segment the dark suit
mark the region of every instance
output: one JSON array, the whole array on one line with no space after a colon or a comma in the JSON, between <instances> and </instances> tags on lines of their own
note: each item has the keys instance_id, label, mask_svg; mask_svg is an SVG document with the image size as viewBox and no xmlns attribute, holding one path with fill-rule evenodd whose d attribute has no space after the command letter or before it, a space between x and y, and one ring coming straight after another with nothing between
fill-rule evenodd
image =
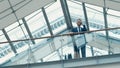
<instances>
[{"instance_id":1,"label":"dark suit","mask_svg":"<svg viewBox=\"0 0 120 68\"><path fill-rule=\"evenodd\" d=\"M72 31L73 32L78 32L87 31L86 27L85 26L84 24L82 28L81 26L80 29L82 30L78 31L78 27L73 28ZM82 57L86 57L86 46L85 45L81 47L80 46L81 49ZM77 45L76 47L74 46L75 47L74 50L75 52L79 53L79 48L77 48L76 49Z\"/></svg>"},{"instance_id":2,"label":"dark suit","mask_svg":"<svg viewBox=\"0 0 120 68\"><path fill-rule=\"evenodd\" d=\"M72 29L72 32L79 32L77 28L79 27L76 27ZM85 26L84 24L82 29L81 27L81 31L87 31L86 27Z\"/></svg>"}]
</instances>

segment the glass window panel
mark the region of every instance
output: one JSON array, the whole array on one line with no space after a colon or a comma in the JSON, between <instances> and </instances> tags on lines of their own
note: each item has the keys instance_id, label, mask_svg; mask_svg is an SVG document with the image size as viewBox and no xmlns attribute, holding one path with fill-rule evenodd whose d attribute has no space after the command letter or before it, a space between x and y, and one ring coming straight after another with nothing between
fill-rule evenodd
<instances>
[{"instance_id":1,"label":"glass window panel","mask_svg":"<svg viewBox=\"0 0 120 68\"><path fill-rule=\"evenodd\" d=\"M59 0L57 1L50 6L45 9L50 23L52 23L52 21L54 21L62 16L63 16L62 10Z\"/></svg>"},{"instance_id":2,"label":"glass window panel","mask_svg":"<svg viewBox=\"0 0 120 68\"><path fill-rule=\"evenodd\" d=\"M16 22L7 27L5 29L7 32L19 26L19 23Z\"/></svg>"},{"instance_id":3,"label":"glass window panel","mask_svg":"<svg viewBox=\"0 0 120 68\"><path fill-rule=\"evenodd\" d=\"M83 16L82 6L80 2L78 3L73 2L69 1L67 1L69 10L71 16L75 16L76 15L80 17Z\"/></svg>"},{"instance_id":4,"label":"glass window panel","mask_svg":"<svg viewBox=\"0 0 120 68\"><path fill-rule=\"evenodd\" d=\"M111 28L116 28L120 26L120 12L109 9L108 12L107 18L108 22L108 27ZM109 32L109 36L112 38L116 39L120 39L120 29L116 29L114 30L110 30Z\"/></svg>"},{"instance_id":5,"label":"glass window panel","mask_svg":"<svg viewBox=\"0 0 120 68\"><path fill-rule=\"evenodd\" d=\"M116 11L114 10L108 9L107 13L112 15L119 16L120 18L120 11Z\"/></svg>"},{"instance_id":6,"label":"glass window panel","mask_svg":"<svg viewBox=\"0 0 120 68\"><path fill-rule=\"evenodd\" d=\"M120 16L119 17L115 15L112 15L108 14L107 18L109 27L119 27L120 25ZM113 12L113 14L115 13L117 12ZM117 14L119 15L120 15L120 14Z\"/></svg>"},{"instance_id":7,"label":"glass window panel","mask_svg":"<svg viewBox=\"0 0 120 68\"><path fill-rule=\"evenodd\" d=\"M86 7L88 19L90 27L90 30L96 29L94 30L99 29L100 26L103 26L104 28L104 23L103 10L101 7L94 6L92 5L86 4L87 7ZM91 25L92 23L93 25L94 26Z\"/></svg>"},{"instance_id":8,"label":"glass window panel","mask_svg":"<svg viewBox=\"0 0 120 68\"><path fill-rule=\"evenodd\" d=\"M40 13L41 11L42 10L38 10L29 15L24 18L27 20L29 20Z\"/></svg>"},{"instance_id":9,"label":"glass window panel","mask_svg":"<svg viewBox=\"0 0 120 68\"><path fill-rule=\"evenodd\" d=\"M72 19L71 19L73 23L73 26L76 26L76 19L80 18L83 19L84 19L83 9L81 4L83 3L79 2L67 1L70 14ZM83 21L83 20L82 19L82 21Z\"/></svg>"},{"instance_id":10,"label":"glass window panel","mask_svg":"<svg viewBox=\"0 0 120 68\"><path fill-rule=\"evenodd\" d=\"M46 25L45 22L42 12L38 12L40 13L34 16L30 19L28 21L26 17L25 18L27 21L27 23L32 33L33 32L37 30Z\"/></svg>"},{"instance_id":11,"label":"glass window panel","mask_svg":"<svg viewBox=\"0 0 120 68\"><path fill-rule=\"evenodd\" d=\"M20 39L26 39L26 37L28 38L29 36L28 36L27 32L23 24L21 25L21 27L19 26L19 27L17 27L12 30L8 32L8 35L11 40L20 40ZM22 46L25 46L25 44L23 44L21 41L15 42L13 44L19 54L21 52L24 50L24 48L22 50L18 50L23 47ZM21 28L22 27L22 29ZM24 29L22 30L22 29ZM24 31L24 32L23 31ZM26 35L26 36L25 35Z\"/></svg>"},{"instance_id":12,"label":"glass window panel","mask_svg":"<svg viewBox=\"0 0 120 68\"><path fill-rule=\"evenodd\" d=\"M23 39L23 36L24 38L26 34L24 35L24 34L21 28L22 27L18 27L8 32L8 35L12 41L13 40ZM27 33L25 31L24 32Z\"/></svg>"},{"instance_id":13,"label":"glass window panel","mask_svg":"<svg viewBox=\"0 0 120 68\"><path fill-rule=\"evenodd\" d=\"M0 64L2 64L2 63L7 61L9 59L14 56L14 54L10 47L9 43L0 43ZM1 36L0 34L0 39L1 41L0 42L6 42L7 40L5 37L5 36L1 30L0 31Z\"/></svg>"},{"instance_id":14,"label":"glass window panel","mask_svg":"<svg viewBox=\"0 0 120 68\"><path fill-rule=\"evenodd\" d=\"M100 29L104 29L105 28L105 23L104 22L103 8L102 7L94 6L94 5L86 4L86 11L87 11L88 21L89 23L90 30L100 30ZM105 39L105 41L104 42L108 43L108 41L106 40L106 32L105 31L100 31L95 33L95 36L96 36L97 40L102 40ZM108 51L105 52L103 53L102 53L102 50L99 51L99 53L96 53L100 55L100 52L102 55L107 54ZM106 44L107 46L109 46L109 44ZM100 42L99 44L101 44ZM100 41L101 42L101 41Z\"/></svg>"},{"instance_id":15,"label":"glass window panel","mask_svg":"<svg viewBox=\"0 0 120 68\"><path fill-rule=\"evenodd\" d=\"M41 9L37 11L30 15L26 17L25 18L27 22L29 28L34 38L39 38L45 36L50 36L47 25L46 24L43 14L41 11ZM41 38L40 40L35 40L36 44L37 43L41 42ZM30 17L29 18L29 16L30 16Z\"/></svg>"},{"instance_id":16,"label":"glass window panel","mask_svg":"<svg viewBox=\"0 0 120 68\"><path fill-rule=\"evenodd\" d=\"M7 41L2 31L0 29L0 35L1 33L0 38L0 42L4 42Z\"/></svg>"},{"instance_id":17,"label":"glass window panel","mask_svg":"<svg viewBox=\"0 0 120 68\"><path fill-rule=\"evenodd\" d=\"M23 24L22 20L19 20L19 22L16 22L11 25L5 28L6 31L8 33L8 36L10 37L11 40L18 40L18 39L22 39L24 37L25 38L25 35L28 35L27 32ZM19 24L21 24L19 25ZM22 25L20 26L20 25Z\"/></svg>"},{"instance_id":18,"label":"glass window panel","mask_svg":"<svg viewBox=\"0 0 120 68\"><path fill-rule=\"evenodd\" d=\"M0 35L1 33L0 38L0 42L6 42L7 40L5 37L5 36L1 30L0 31ZM8 43L2 43L1 45L0 43L0 48L2 47L6 47L4 46L8 45Z\"/></svg>"},{"instance_id":19,"label":"glass window panel","mask_svg":"<svg viewBox=\"0 0 120 68\"><path fill-rule=\"evenodd\" d=\"M7 32L10 39L11 39L12 42L14 40L26 39L26 38L29 38L28 33L27 33L26 29L23 23L22 20L19 20L19 23L22 24L20 26L17 26L11 30ZM17 51L19 53L27 49L27 48L26 49L24 47L26 47L25 45L27 44L25 42L19 41L18 42L15 42L13 44L15 48ZM10 27L14 27L14 26L9 26L9 29ZM17 24L18 22L16 22ZM8 30L6 29L6 31ZM25 46L23 47L23 46ZM22 48L22 49L21 49Z\"/></svg>"},{"instance_id":20,"label":"glass window panel","mask_svg":"<svg viewBox=\"0 0 120 68\"><path fill-rule=\"evenodd\" d=\"M63 23L64 25L60 25L59 22L65 19L64 18L64 17L63 13L60 2L59 0L58 0L50 6L45 9L50 23L51 27L52 30L54 35L60 32L62 32L60 31L65 29L62 29L67 27L65 23L65 20ZM64 26L64 27L63 28L63 26Z\"/></svg>"}]
</instances>

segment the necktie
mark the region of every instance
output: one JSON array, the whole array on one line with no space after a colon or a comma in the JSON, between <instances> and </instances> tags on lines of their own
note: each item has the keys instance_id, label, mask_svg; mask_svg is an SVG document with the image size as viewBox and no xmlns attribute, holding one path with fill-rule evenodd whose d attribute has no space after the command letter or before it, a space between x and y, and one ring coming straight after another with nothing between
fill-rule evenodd
<instances>
[{"instance_id":1,"label":"necktie","mask_svg":"<svg viewBox=\"0 0 120 68\"><path fill-rule=\"evenodd\" d=\"M80 26L78 27L79 31L77 32L81 32L81 30Z\"/></svg>"}]
</instances>

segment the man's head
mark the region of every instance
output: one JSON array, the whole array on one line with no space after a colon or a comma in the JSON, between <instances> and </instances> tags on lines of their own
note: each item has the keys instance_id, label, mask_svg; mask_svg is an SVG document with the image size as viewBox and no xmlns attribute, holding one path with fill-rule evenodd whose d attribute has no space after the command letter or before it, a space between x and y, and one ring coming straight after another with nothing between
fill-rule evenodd
<instances>
[{"instance_id":1,"label":"man's head","mask_svg":"<svg viewBox=\"0 0 120 68\"><path fill-rule=\"evenodd\" d=\"M77 19L77 26L81 26L82 24L82 20L81 19Z\"/></svg>"}]
</instances>

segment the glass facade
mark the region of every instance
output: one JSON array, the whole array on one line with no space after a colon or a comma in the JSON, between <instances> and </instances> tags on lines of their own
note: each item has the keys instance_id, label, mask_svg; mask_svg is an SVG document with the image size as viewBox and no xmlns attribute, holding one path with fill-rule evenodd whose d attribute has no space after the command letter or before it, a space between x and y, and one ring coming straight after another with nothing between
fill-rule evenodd
<instances>
[{"instance_id":1,"label":"glass facade","mask_svg":"<svg viewBox=\"0 0 120 68\"><path fill-rule=\"evenodd\" d=\"M73 39L70 35L62 36L56 36L59 35L69 33L68 28L67 30L67 25L65 21L64 13L61 6L60 1L61 0L57 0L56 2L46 6L44 8L47 15L48 21L49 24L51 29L48 28L48 25L46 21L45 16L43 13L42 9L39 9L31 14L25 17L24 17L30 31L35 41L35 44L32 44L30 37L22 20L19 20L19 22L16 22L5 28L4 28L7 33L8 37L9 37L11 42L15 48L17 52L17 57L16 56L13 52L11 47L10 46L10 42L8 43L4 43L8 41L2 30L0 30L0 41L1 39L0 46L0 65L2 65L4 63L9 65L14 62L10 61L9 63L8 60L12 59L10 58L14 58L26 57L18 61L14 61L18 64L32 63L39 62L43 62L59 60L63 60L68 59L68 54L72 54L72 58L74 58L74 54L73 45L74 44ZM103 7L99 7L94 5L92 5L85 3L85 5L88 21L90 29L90 31L93 31L94 32L87 33L85 33L86 38L87 42L86 47L86 53L87 57L97 56L109 54L108 52L111 51L112 53L113 54L118 53L119 49L117 46L118 44L119 46L120 34L119 24L120 20L120 12L109 9L107 9L107 22L108 28L118 28L116 29L107 31L109 32L109 37L110 38L106 39L106 33L104 29L105 29L105 21L104 16ZM82 19L83 24L87 25L85 21L86 21L84 14L82 3L80 2L69 0L67 0L68 9L70 14L70 17L72 21L72 25L75 27L77 26L76 23L77 19L80 18ZM58 37L54 37L50 38L51 35L49 30L52 30L53 35ZM95 31L95 33L94 30L103 30L101 31ZM80 53L80 58L82 58L81 54L81 50ZM75 38L74 40L76 41L77 39Z\"/></svg>"}]
</instances>

